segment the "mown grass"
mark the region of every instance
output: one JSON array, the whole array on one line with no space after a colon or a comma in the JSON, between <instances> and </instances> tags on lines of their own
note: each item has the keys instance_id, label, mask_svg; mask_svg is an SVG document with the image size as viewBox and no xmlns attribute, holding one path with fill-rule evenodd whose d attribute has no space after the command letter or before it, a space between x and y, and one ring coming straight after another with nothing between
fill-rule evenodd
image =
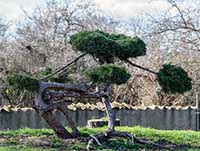
<instances>
[{"instance_id":1,"label":"mown grass","mask_svg":"<svg viewBox=\"0 0 200 151\"><path fill-rule=\"evenodd\" d=\"M138 126L134 126L136 127L116 127L116 130L119 131L123 131L130 132L130 133L139 137L144 138L150 139L155 141L162 140L171 141L172 143L179 144L185 144L193 146L200 146L200 132L198 132L190 130L158 130L150 128L145 128ZM83 136L89 136L89 134L93 134L92 135L99 133L97 132L101 132L106 129L104 128L97 128L93 129L85 128L80 128L81 134Z\"/></svg>"},{"instance_id":2,"label":"mown grass","mask_svg":"<svg viewBox=\"0 0 200 151\"><path fill-rule=\"evenodd\" d=\"M24 129L14 130L0 131L0 135L13 137L18 136L27 135L36 136L49 135L53 135L53 133L54 135L53 130L49 129L37 129L23 128Z\"/></svg>"},{"instance_id":3,"label":"mown grass","mask_svg":"<svg viewBox=\"0 0 200 151\"><path fill-rule=\"evenodd\" d=\"M47 149L37 148L33 148L28 146L24 146L18 145L20 146L14 146L4 147L0 147L0 151L57 151L57 149Z\"/></svg>"},{"instance_id":4,"label":"mown grass","mask_svg":"<svg viewBox=\"0 0 200 151\"><path fill-rule=\"evenodd\" d=\"M107 128L104 127L100 128L79 128L81 135L80 141L68 142L67 143L63 140L59 139L55 136L53 131L49 129L34 129L26 128L18 130L4 131L0 131L0 150L1 151L48 151L46 150L53 151L61 150L72 151L85 150L87 143L86 139L89 135L93 135L103 131ZM184 130L179 131L175 130L171 131L167 130L158 130L150 128L145 128L138 126L133 127L116 127L116 131L124 131L129 132L133 134L142 139L146 139L150 140L154 142L165 142L178 145L186 145L188 150L196 150L194 151L200 150L200 132L196 132L191 130L182 131ZM133 150L141 150L139 149L151 150L151 146L145 145L132 144L126 140L122 139L113 139L109 141L102 142L102 146L99 147L94 145L94 148L97 150L111 151L116 150L124 151ZM37 142L37 145L33 144L31 140L38 140L48 140L47 144L41 144ZM7 137L2 142L1 138ZM26 143L22 140L25 139ZM25 138L31 139L29 140ZM20 138L22 141L20 142Z\"/></svg>"},{"instance_id":5,"label":"mown grass","mask_svg":"<svg viewBox=\"0 0 200 151\"><path fill-rule=\"evenodd\" d=\"M198 132L190 130L171 130L173 131L167 130L158 130L149 128L145 128L137 126L132 128L128 127L119 127L116 129L120 131L124 131L124 130L136 135L137 136L139 137L151 139L155 141L162 140L166 140L176 144L185 144L193 146L200 146L200 132Z\"/></svg>"}]
</instances>

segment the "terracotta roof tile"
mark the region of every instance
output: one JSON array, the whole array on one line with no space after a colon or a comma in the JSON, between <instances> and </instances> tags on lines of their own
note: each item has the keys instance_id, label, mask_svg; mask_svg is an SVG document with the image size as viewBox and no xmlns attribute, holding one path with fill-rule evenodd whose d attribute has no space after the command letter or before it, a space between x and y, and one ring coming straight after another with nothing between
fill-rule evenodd
<instances>
[{"instance_id":1,"label":"terracotta roof tile","mask_svg":"<svg viewBox=\"0 0 200 151\"><path fill-rule=\"evenodd\" d=\"M137 106L133 106L125 103L113 102L112 103L112 108L119 109L139 110L144 110L148 109L153 110L158 109L162 110L165 109L170 110L172 109L179 110L196 109L195 106L187 106L183 107L179 106L170 106L172 107L166 106L155 106L157 105L148 106L148 107L143 105ZM79 109L83 110L87 109L90 110L94 110L96 109L104 112L105 108L102 102L98 102L94 104L88 103L82 103L78 102L80 103L73 103L69 105L68 104L68 109L72 110L76 111L75 110ZM19 108L11 106L0 106L0 112L4 112L19 111L24 111L35 110L32 108Z\"/></svg>"}]
</instances>

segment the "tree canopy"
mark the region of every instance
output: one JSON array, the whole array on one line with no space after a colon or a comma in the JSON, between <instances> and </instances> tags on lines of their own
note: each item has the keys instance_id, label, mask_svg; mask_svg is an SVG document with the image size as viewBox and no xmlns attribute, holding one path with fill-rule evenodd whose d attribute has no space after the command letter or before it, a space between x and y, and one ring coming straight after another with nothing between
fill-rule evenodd
<instances>
[{"instance_id":1,"label":"tree canopy","mask_svg":"<svg viewBox=\"0 0 200 151\"><path fill-rule=\"evenodd\" d=\"M14 88L14 89L23 90L27 90L32 92L36 92L38 89L38 80L29 76L21 74L12 74L8 76L7 79L8 84Z\"/></svg>"},{"instance_id":2,"label":"tree canopy","mask_svg":"<svg viewBox=\"0 0 200 151\"><path fill-rule=\"evenodd\" d=\"M73 35L70 39L70 45L71 43L73 49L76 50L90 54L98 58L101 57L109 58L110 57L116 57L122 59L129 59L127 58L142 56L146 54L146 46L144 42L138 37L134 37L134 38L119 34L111 34L100 31L96 30L98 31L83 31Z\"/></svg>"},{"instance_id":3,"label":"tree canopy","mask_svg":"<svg viewBox=\"0 0 200 151\"><path fill-rule=\"evenodd\" d=\"M107 62L105 61L111 58L117 58L123 61L127 61L127 59L145 55L146 53L146 46L144 42L140 38L136 37L131 37L120 34L111 34L101 31L98 30L94 31L82 31L75 34L71 36L69 42L72 46L75 51L80 51L91 55L97 58L102 58L105 60L104 64L89 70L87 74L91 80L95 83L106 83L115 84L119 85L127 82L131 76L125 68L114 65L114 61L112 62ZM156 75L159 83L165 93L183 93L192 89L191 77L189 79L187 72L183 69L175 65L166 64L157 72L152 71L150 72ZM9 84L18 89L26 89L31 91L36 90L37 86L37 80L28 76L20 75L15 74L7 78ZM63 83L67 80L67 76L60 75L55 77L51 77L50 82L59 82ZM150 70L140 66L132 64L130 64L134 66L147 71L151 71Z\"/></svg>"},{"instance_id":4,"label":"tree canopy","mask_svg":"<svg viewBox=\"0 0 200 151\"><path fill-rule=\"evenodd\" d=\"M159 83L161 86L163 91L167 93L183 93L192 89L192 87L191 78L189 78L187 72L181 68L181 67L169 64L164 64L162 68L158 73L157 80L158 78Z\"/></svg>"},{"instance_id":5,"label":"tree canopy","mask_svg":"<svg viewBox=\"0 0 200 151\"><path fill-rule=\"evenodd\" d=\"M88 72L88 75L93 82L96 83L111 83L116 84L118 85L123 84L127 82L131 76L127 71L125 68L116 66L117 65L109 64L105 64L107 65L103 65L97 68L93 69Z\"/></svg>"}]
</instances>

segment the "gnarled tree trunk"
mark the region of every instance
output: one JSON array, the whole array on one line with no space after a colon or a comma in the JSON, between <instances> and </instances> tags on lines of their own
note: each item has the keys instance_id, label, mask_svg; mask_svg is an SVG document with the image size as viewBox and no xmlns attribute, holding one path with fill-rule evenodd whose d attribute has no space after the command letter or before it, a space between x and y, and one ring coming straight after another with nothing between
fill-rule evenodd
<instances>
[{"instance_id":1,"label":"gnarled tree trunk","mask_svg":"<svg viewBox=\"0 0 200 151\"><path fill-rule=\"evenodd\" d=\"M58 137L63 139L72 138L72 136L65 128L55 117L52 113L51 111L47 111L49 112L45 112L40 115L45 119L45 120L50 127L51 128L52 128Z\"/></svg>"},{"instance_id":2,"label":"gnarled tree trunk","mask_svg":"<svg viewBox=\"0 0 200 151\"><path fill-rule=\"evenodd\" d=\"M67 84L50 82L50 83L43 82L39 82L39 88L35 96L35 100L34 105L35 103L35 108L44 119L47 123L54 131L59 138L65 139L69 138L76 137L80 134L75 124L71 118L70 118L68 113L67 110L67 102L61 101L58 102L58 100L62 100L64 97L83 98L98 98L96 99L102 98L103 95L104 97L104 105L105 103L107 107L108 105L108 112L111 108L106 96L103 92L98 92L92 93L87 90L92 86L85 84ZM68 124L72 130L72 134L69 133L65 128L56 118L53 114L53 110L57 110L63 113L65 117ZM113 126L109 126L112 127L109 129L113 129ZM113 122L108 122L111 123Z\"/></svg>"},{"instance_id":3,"label":"gnarled tree trunk","mask_svg":"<svg viewBox=\"0 0 200 151\"><path fill-rule=\"evenodd\" d=\"M67 106L65 102L59 103L53 103L48 97L50 96L45 96L48 88L63 89L63 90L68 89L77 89L76 86L72 85L67 85L56 83L48 83L40 82L39 85L39 89L35 97L35 108L44 119L46 121L50 128L52 128L58 137L64 139L75 137L77 137L79 133L78 129L77 128L72 120L68 115L67 110ZM56 118L52 112L56 109L64 114L64 115L69 125L72 129L72 134L69 133L66 129ZM82 89L81 85L79 90L83 90ZM45 98L45 101L44 99Z\"/></svg>"}]
</instances>

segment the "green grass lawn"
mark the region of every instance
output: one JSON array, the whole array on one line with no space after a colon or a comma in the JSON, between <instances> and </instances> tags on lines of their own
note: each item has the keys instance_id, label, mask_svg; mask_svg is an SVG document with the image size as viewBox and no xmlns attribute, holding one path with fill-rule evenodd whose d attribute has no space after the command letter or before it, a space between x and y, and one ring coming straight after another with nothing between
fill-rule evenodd
<instances>
[{"instance_id":1,"label":"green grass lawn","mask_svg":"<svg viewBox=\"0 0 200 151\"><path fill-rule=\"evenodd\" d=\"M96 134L105 130L107 128L103 127L104 128L94 128L96 129L88 128L79 128L81 135L81 137L77 139L62 140L56 137L53 131L49 129L31 129L27 128L13 131L0 131L0 151L82 151L86 150L87 142L87 137L92 134ZM197 151L200 150L200 132L190 131L192 130L182 131L176 131L158 130L136 126L137 127L117 127L116 130L121 131L126 131L131 133L142 139L146 139L156 143L169 144L174 144L180 146L180 150L193 150ZM150 145L145 145L133 144L127 140L122 139L112 139L108 141L102 142L102 146L94 145L94 150L111 151L117 150L121 151L148 150L153 150Z\"/></svg>"}]
</instances>

